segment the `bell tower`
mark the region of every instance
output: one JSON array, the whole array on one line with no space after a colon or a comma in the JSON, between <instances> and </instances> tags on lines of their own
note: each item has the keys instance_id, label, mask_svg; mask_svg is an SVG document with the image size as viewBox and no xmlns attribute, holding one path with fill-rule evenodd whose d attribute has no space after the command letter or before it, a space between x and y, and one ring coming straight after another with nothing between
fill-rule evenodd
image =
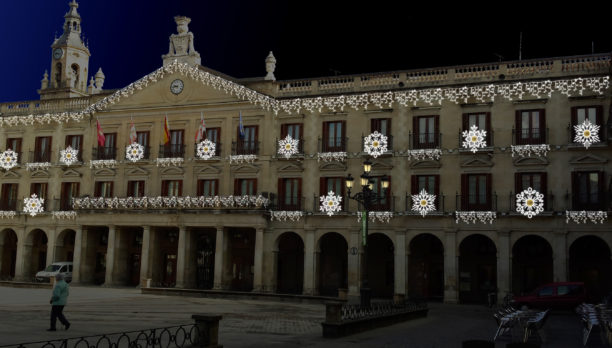
<instances>
[{"instance_id":1,"label":"bell tower","mask_svg":"<svg viewBox=\"0 0 612 348\"><path fill-rule=\"evenodd\" d=\"M65 20L63 28L63 34L58 38L56 38L51 46L51 72L48 77L44 78L39 93L42 99L50 99L88 96L88 66L90 54L88 47L84 43L81 36L81 18L77 10L78 6L77 0L72 0L69 4L70 9L64 16Z\"/></svg>"}]
</instances>

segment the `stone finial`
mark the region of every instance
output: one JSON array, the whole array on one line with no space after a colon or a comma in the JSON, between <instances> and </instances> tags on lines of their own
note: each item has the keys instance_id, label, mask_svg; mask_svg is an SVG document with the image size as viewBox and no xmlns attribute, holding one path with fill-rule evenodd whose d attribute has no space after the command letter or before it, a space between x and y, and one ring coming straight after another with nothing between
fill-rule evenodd
<instances>
[{"instance_id":1,"label":"stone finial","mask_svg":"<svg viewBox=\"0 0 612 348\"><path fill-rule=\"evenodd\" d=\"M272 51L271 50L269 54L265 60L266 66L266 70L267 74L264 79L265 80L275 81L276 79L274 75L274 73L276 65L276 60L274 56Z\"/></svg>"},{"instance_id":2,"label":"stone finial","mask_svg":"<svg viewBox=\"0 0 612 348\"><path fill-rule=\"evenodd\" d=\"M101 68L100 67L98 71L95 75L96 90L101 91L104 83L105 77L104 73L103 73Z\"/></svg>"},{"instance_id":3,"label":"stone finial","mask_svg":"<svg viewBox=\"0 0 612 348\"><path fill-rule=\"evenodd\" d=\"M41 81L41 89L47 89L49 85L48 75L48 71L46 69L43 75L43 79Z\"/></svg>"},{"instance_id":4,"label":"stone finial","mask_svg":"<svg viewBox=\"0 0 612 348\"><path fill-rule=\"evenodd\" d=\"M92 75L89 82L88 90L88 94L93 94L95 89L94 81L94 77Z\"/></svg>"}]
</instances>

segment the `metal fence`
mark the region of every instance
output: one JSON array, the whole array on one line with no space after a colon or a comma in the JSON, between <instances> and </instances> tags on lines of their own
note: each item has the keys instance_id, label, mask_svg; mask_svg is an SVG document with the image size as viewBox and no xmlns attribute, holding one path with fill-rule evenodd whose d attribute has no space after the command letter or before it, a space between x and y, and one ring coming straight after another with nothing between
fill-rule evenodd
<instances>
[{"instance_id":1,"label":"metal fence","mask_svg":"<svg viewBox=\"0 0 612 348\"><path fill-rule=\"evenodd\" d=\"M411 301L403 301L401 302L389 301L383 302L374 302L368 307L363 307L360 305L343 305L341 311L341 317L342 321L349 320L366 319L364 318L377 317L398 313L405 313L424 310L427 309L427 303L423 302L423 303Z\"/></svg>"}]
</instances>

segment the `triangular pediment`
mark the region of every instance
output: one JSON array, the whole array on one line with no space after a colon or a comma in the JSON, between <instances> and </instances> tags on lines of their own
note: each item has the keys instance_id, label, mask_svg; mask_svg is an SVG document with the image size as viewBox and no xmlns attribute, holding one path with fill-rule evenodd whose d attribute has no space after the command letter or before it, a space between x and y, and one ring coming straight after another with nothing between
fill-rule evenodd
<instances>
[{"instance_id":1,"label":"triangular pediment","mask_svg":"<svg viewBox=\"0 0 612 348\"><path fill-rule=\"evenodd\" d=\"M378 160L376 160L372 162L372 170L389 170L393 168L393 166L390 161Z\"/></svg>"},{"instance_id":2,"label":"triangular pediment","mask_svg":"<svg viewBox=\"0 0 612 348\"><path fill-rule=\"evenodd\" d=\"M161 175L183 175L185 171L184 170L183 168L179 167L167 167L169 168L165 168L160 171Z\"/></svg>"},{"instance_id":3,"label":"triangular pediment","mask_svg":"<svg viewBox=\"0 0 612 348\"><path fill-rule=\"evenodd\" d=\"M221 173L221 169L218 168L218 167L210 165L203 165L205 166L197 167L196 168L196 173L199 174L210 175L208 174L216 175Z\"/></svg>"},{"instance_id":4,"label":"triangular pediment","mask_svg":"<svg viewBox=\"0 0 612 348\"><path fill-rule=\"evenodd\" d=\"M319 169L322 171L344 171L347 169L347 165L345 163L341 162L325 162L321 164L320 163Z\"/></svg>"},{"instance_id":5,"label":"triangular pediment","mask_svg":"<svg viewBox=\"0 0 612 348\"><path fill-rule=\"evenodd\" d=\"M235 173L257 173L259 172L259 168L257 166L250 164L242 164L242 165L234 167L232 167L232 172Z\"/></svg>"},{"instance_id":6,"label":"triangular pediment","mask_svg":"<svg viewBox=\"0 0 612 348\"><path fill-rule=\"evenodd\" d=\"M571 159L570 162L572 164L604 164L608 162L609 161L605 158L591 154L584 154L586 155L579 156Z\"/></svg>"},{"instance_id":7,"label":"triangular pediment","mask_svg":"<svg viewBox=\"0 0 612 348\"><path fill-rule=\"evenodd\" d=\"M69 168L63 171L65 172L62 173L62 177L81 177L82 175L82 174L74 169Z\"/></svg>"},{"instance_id":8,"label":"triangular pediment","mask_svg":"<svg viewBox=\"0 0 612 348\"><path fill-rule=\"evenodd\" d=\"M113 169L109 168L102 168L94 171L94 176L114 176L116 173L117 172Z\"/></svg>"},{"instance_id":9,"label":"triangular pediment","mask_svg":"<svg viewBox=\"0 0 612 348\"><path fill-rule=\"evenodd\" d=\"M141 167L132 167L128 169L127 169L125 173L129 176L147 176L149 175L149 171Z\"/></svg>"},{"instance_id":10,"label":"triangular pediment","mask_svg":"<svg viewBox=\"0 0 612 348\"><path fill-rule=\"evenodd\" d=\"M422 160L420 161L411 161L410 166L410 168L414 169L423 168L438 168L442 167L440 161L430 160Z\"/></svg>"},{"instance_id":11,"label":"triangular pediment","mask_svg":"<svg viewBox=\"0 0 612 348\"><path fill-rule=\"evenodd\" d=\"M474 156L470 158L461 163L461 167L492 167L494 163L487 158L485 158L477 156Z\"/></svg>"},{"instance_id":12,"label":"triangular pediment","mask_svg":"<svg viewBox=\"0 0 612 348\"><path fill-rule=\"evenodd\" d=\"M513 162L515 166L545 166L549 164L548 160L546 158L538 157L525 157L521 158L518 158L515 160Z\"/></svg>"},{"instance_id":13,"label":"triangular pediment","mask_svg":"<svg viewBox=\"0 0 612 348\"><path fill-rule=\"evenodd\" d=\"M49 171L41 169L37 169L32 172L30 176L34 178L46 178L50 177Z\"/></svg>"},{"instance_id":14,"label":"triangular pediment","mask_svg":"<svg viewBox=\"0 0 612 348\"><path fill-rule=\"evenodd\" d=\"M11 170L9 170L5 172L4 171L3 176L5 178L18 178L22 177L16 172Z\"/></svg>"}]
</instances>

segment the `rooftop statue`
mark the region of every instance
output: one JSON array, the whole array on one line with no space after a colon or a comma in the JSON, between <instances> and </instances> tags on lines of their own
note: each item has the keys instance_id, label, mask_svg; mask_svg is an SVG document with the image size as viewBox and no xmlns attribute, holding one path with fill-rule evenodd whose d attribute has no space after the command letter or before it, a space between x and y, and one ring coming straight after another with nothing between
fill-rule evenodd
<instances>
[{"instance_id":1,"label":"rooftop statue","mask_svg":"<svg viewBox=\"0 0 612 348\"><path fill-rule=\"evenodd\" d=\"M197 65L201 64L200 54L194 49L194 35L189 31L188 26L191 20L190 18L182 16L175 16L174 18L177 25L177 30L178 34L171 34L169 41L169 50L168 54L162 56L164 65L169 64L175 60L193 65Z\"/></svg>"}]
</instances>

